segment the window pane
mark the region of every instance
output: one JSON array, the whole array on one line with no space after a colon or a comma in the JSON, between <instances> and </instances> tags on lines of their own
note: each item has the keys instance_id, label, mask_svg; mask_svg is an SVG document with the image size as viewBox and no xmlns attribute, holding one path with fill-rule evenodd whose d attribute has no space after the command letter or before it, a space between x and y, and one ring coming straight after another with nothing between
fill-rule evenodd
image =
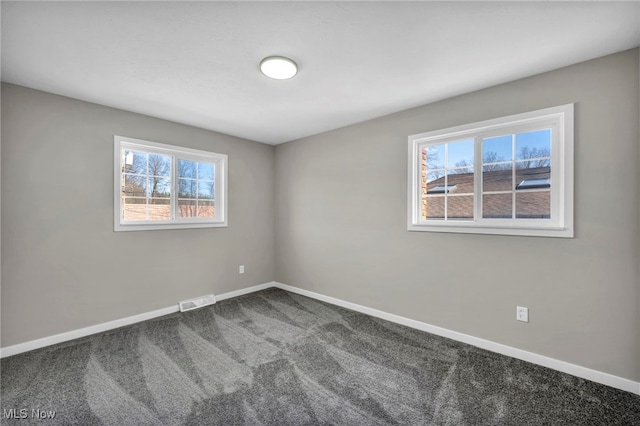
<instances>
[{"instance_id":1,"label":"window pane","mask_svg":"<svg viewBox=\"0 0 640 426\"><path fill-rule=\"evenodd\" d=\"M444 219L444 213L445 199L442 195L441 197L426 197L426 213L427 219Z\"/></svg>"},{"instance_id":2,"label":"window pane","mask_svg":"<svg viewBox=\"0 0 640 426\"><path fill-rule=\"evenodd\" d=\"M197 198L197 184L195 179L178 179L178 196L181 198Z\"/></svg>"},{"instance_id":3,"label":"window pane","mask_svg":"<svg viewBox=\"0 0 640 426\"><path fill-rule=\"evenodd\" d=\"M447 218L450 220L469 220L474 218L474 209L473 204L474 198L471 194L471 196L451 196L447 197Z\"/></svg>"},{"instance_id":4,"label":"window pane","mask_svg":"<svg viewBox=\"0 0 640 426\"><path fill-rule=\"evenodd\" d=\"M197 200L186 200L178 199L178 211L180 217L197 217Z\"/></svg>"},{"instance_id":5,"label":"window pane","mask_svg":"<svg viewBox=\"0 0 640 426\"><path fill-rule=\"evenodd\" d=\"M426 147L426 163L428 169L440 169L444 168L445 154L445 143L440 145L432 145Z\"/></svg>"},{"instance_id":6,"label":"window pane","mask_svg":"<svg viewBox=\"0 0 640 426\"><path fill-rule=\"evenodd\" d=\"M550 157L551 149L551 133L550 129L536 131L516 134L516 160L522 160L545 157Z\"/></svg>"},{"instance_id":7,"label":"window pane","mask_svg":"<svg viewBox=\"0 0 640 426\"><path fill-rule=\"evenodd\" d=\"M170 200L166 198L150 198L147 207L148 220L171 220L171 211Z\"/></svg>"},{"instance_id":8,"label":"window pane","mask_svg":"<svg viewBox=\"0 0 640 426\"><path fill-rule=\"evenodd\" d=\"M508 161L512 160L512 135L508 135L506 136L502 136L484 139L482 143L483 155L483 163L493 163L503 161Z\"/></svg>"},{"instance_id":9,"label":"window pane","mask_svg":"<svg viewBox=\"0 0 640 426\"><path fill-rule=\"evenodd\" d=\"M198 163L198 179L207 180L214 180L215 173L214 164L206 163Z\"/></svg>"},{"instance_id":10,"label":"window pane","mask_svg":"<svg viewBox=\"0 0 640 426\"><path fill-rule=\"evenodd\" d=\"M144 176L124 174L124 184L122 190L122 195L129 196L145 197L147 192L147 178Z\"/></svg>"},{"instance_id":11,"label":"window pane","mask_svg":"<svg viewBox=\"0 0 640 426\"><path fill-rule=\"evenodd\" d=\"M214 197L214 182L203 181L199 181L198 184L198 198L201 199L213 199Z\"/></svg>"},{"instance_id":12,"label":"window pane","mask_svg":"<svg viewBox=\"0 0 640 426\"><path fill-rule=\"evenodd\" d=\"M474 173L467 173L462 169L455 169L448 172L447 179L447 186L455 186L455 188L450 189L449 192L459 194L467 193L472 194L474 191Z\"/></svg>"},{"instance_id":13,"label":"window pane","mask_svg":"<svg viewBox=\"0 0 640 426\"><path fill-rule=\"evenodd\" d=\"M171 173L171 157L162 155L154 154L149 154L148 161L148 174L154 176L158 176L169 177Z\"/></svg>"},{"instance_id":14,"label":"window pane","mask_svg":"<svg viewBox=\"0 0 640 426\"><path fill-rule=\"evenodd\" d=\"M548 166L536 167L537 160L530 161L516 162L516 177L515 184L516 186L520 184L525 180L529 180L550 179L550 172L551 168Z\"/></svg>"},{"instance_id":15,"label":"window pane","mask_svg":"<svg viewBox=\"0 0 640 426\"><path fill-rule=\"evenodd\" d=\"M171 212L170 199L164 198L143 198L123 197L123 219L129 221L160 220L171 220Z\"/></svg>"},{"instance_id":16,"label":"window pane","mask_svg":"<svg viewBox=\"0 0 640 426\"><path fill-rule=\"evenodd\" d=\"M124 149L122 151L123 158L122 159L123 168L123 172L128 173L147 174L147 163L148 155L147 153Z\"/></svg>"},{"instance_id":17,"label":"window pane","mask_svg":"<svg viewBox=\"0 0 640 426\"><path fill-rule=\"evenodd\" d=\"M550 191L529 191L525 192L516 192L516 218L523 219L550 219Z\"/></svg>"},{"instance_id":18,"label":"window pane","mask_svg":"<svg viewBox=\"0 0 640 426\"><path fill-rule=\"evenodd\" d=\"M178 159L178 177L196 178L197 174L197 163L193 161L184 160L182 159Z\"/></svg>"},{"instance_id":19,"label":"window pane","mask_svg":"<svg viewBox=\"0 0 640 426\"><path fill-rule=\"evenodd\" d=\"M169 178L153 177L149 177L148 180L148 186L149 196L152 197L160 198L170 197L171 193L171 181Z\"/></svg>"},{"instance_id":20,"label":"window pane","mask_svg":"<svg viewBox=\"0 0 640 426\"><path fill-rule=\"evenodd\" d=\"M214 203L213 201L207 200L198 200L198 209L197 213L198 217L215 217Z\"/></svg>"},{"instance_id":21,"label":"window pane","mask_svg":"<svg viewBox=\"0 0 640 426\"><path fill-rule=\"evenodd\" d=\"M434 172L428 172L427 175L427 181L428 183L432 183L435 185L439 184L444 185L444 178L445 174L444 171L438 171Z\"/></svg>"},{"instance_id":22,"label":"window pane","mask_svg":"<svg viewBox=\"0 0 640 426\"><path fill-rule=\"evenodd\" d=\"M122 204L123 208L122 215L122 219L128 221L133 221L146 220L146 198L139 198L123 197Z\"/></svg>"},{"instance_id":23,"label":"window pane","mask_svg":"<svg viewBox=\"0 0 640 426\"><path fill-rule=\"evenodd\" d=\"M467 140L465 141L448 143L448 153L447 166L448 168L459 167L469 167L473 165L474 159L474 140Z\"/></svg>"},{"instance_id":24,"label":"window pane","mask_svg":"<svg viewBox=\"0 0 640 426\"><path fill-rule=\"evenodd\" d=\"M513 178L511 164L503 164L501 165L487 165L483 166L483 186L482 188L483 192L494 191L509 191L513 189Z\"/></svg>"},{"instance_id":25,"label":"window pane","mask_svg":"<svg viewBox=\"0 0 640 426\"><path fill-rule=\"evenodd\" d=\"M483 208L483 218L505 218L512 219L512 193L504 193L502 194L483 194L482 200Z\"/></svg>"}]
</instances>

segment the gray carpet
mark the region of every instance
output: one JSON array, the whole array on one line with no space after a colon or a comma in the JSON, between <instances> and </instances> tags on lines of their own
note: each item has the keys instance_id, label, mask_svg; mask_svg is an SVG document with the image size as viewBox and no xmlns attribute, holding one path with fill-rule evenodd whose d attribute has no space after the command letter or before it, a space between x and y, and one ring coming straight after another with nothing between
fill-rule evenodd
<instances>
[{"instance_id":1,"label":"gray carpet","mask_svg":"<svg viewBox=\"0 0 640 426\"><path fill-rule=\"evenodd\" d=\"M2 424L123 425L563 425L640 425L640 397L578 378L277 289L269 289L185 313L179 313L1 360ZM37 420L31 410L55 411L54 420Z\"/></svg>"}]
</instances>

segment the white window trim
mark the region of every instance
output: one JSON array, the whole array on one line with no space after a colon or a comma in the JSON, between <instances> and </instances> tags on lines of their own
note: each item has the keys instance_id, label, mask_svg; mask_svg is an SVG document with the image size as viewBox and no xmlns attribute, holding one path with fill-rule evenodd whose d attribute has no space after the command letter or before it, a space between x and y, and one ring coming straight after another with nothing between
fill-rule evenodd
<instances>
[{"instance_id":1,"label":"white window trim","mask_svg":"<svg viewBox=\"0 0 640 426\"><path fill-rule=\"evenodd\" d=\"M114 135L114 231L133 231L200 228L227 227L228 161L228 155L194 149ZM122 147L135 149L146 152L172 156L171 197L172 209L175 201L176 187L177 181L175 167L176 158L189 160L215 162L215 198L216 218L176 218L166 221L122 221L121 216L122 209L121 184L122 165L121 152Z\"/></svg>"},{"instance_id":2,"label":"white window trim","mask_svg":"<svg viewBox=\"0 0 640 426\"><path fill-rule=\"evenodd\" d=\"M416 231L513 235L574 238L573 218L574 214L574 104L559 106L434 131L408 136L408 231ZM525 131L530 126L535 129L548 123L555 124L551 156L553 164L551 171L552 191L551 207L552 219L544 222L534 219L479 219L482 193L480 179L475 179L474 192L477 200L475 206L475 219L470 221L420 220L420 146L426 143L444 143L456 141L466 138L474 138L477 148L479 139L505 134L513 130L519 133ZM482 163L481 153L476 148L474 172L477 176Z\"/></svg>"}]
</instances>

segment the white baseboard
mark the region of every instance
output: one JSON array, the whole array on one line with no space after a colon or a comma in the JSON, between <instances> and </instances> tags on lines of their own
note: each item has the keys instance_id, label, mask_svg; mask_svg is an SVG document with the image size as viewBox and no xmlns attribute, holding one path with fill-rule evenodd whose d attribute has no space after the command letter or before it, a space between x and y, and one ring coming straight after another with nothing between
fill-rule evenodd
<instances>
[{"instance_id":1,"label":"white baseboard","mask_svg":"<svg viewBox=\"0 0 640 426\"><path fill-rule=\"evenodd\" d=\"M451 339L494 352L566 373L629 392L640 395L640 383L624 378L537 354L498 343L414 320L320 294L281 283L275 281L274 286L278 288L366 314L433 334Z\"/></svg>"},{"instance_id":2,"label":"white baseboard","mask_svg":"<svg viewBox=\"0 0 640 426\"><path fill-rule=\"evenodd\" d=\"M389 313L277 282L270 282L218 295L215 300L220 301L273 287L312 298L359 312L457 341L559 371L619 389L640 395L640 382L638 382L548 357L505 345ZM32 350L106 331L180 311L177 304L169 307L108 322L27 342L6 347L0 349L0 359Z\"/></svg>"},{"instance_id":3,"label":"white baseboard","mask_svg":"<svg viewBox=\"0 0 640 426\"><path fill-rule=\"evenodd\" d=\"M276 283L272 281L272 282L265 283L246 288L222 294L216 296L216 300L219 301L251 293L269 288L274 287Z\"/></svg>"},{"instance_id":4,"label":"white baseboard","mask_svg":"<svg viewBox=\"0 0 640 426\"><path fill-rule=\"evenodd\" d=\"M6 347L0 349L0 358L3 358L40 348L110 330L144 321L177 312L179 312L179 305L177 304L172 306L99 324L67 332ZM262 290L274 286L275 282L270 282L239 290L217 295L215 300L219 301Z\"/></svg>"}]
</instances>

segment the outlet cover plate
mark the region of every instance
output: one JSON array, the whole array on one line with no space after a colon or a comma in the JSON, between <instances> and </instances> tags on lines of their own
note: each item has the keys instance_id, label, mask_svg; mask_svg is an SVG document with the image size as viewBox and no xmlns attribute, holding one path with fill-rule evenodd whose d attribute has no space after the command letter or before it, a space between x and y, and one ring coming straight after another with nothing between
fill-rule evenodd
<instances>
[{"instance_id":1,"label":"outlet cover plate","mask_svg":"<svg viewBox=\"0 0 640 426\"><path fill-rule=\"evenodd\" d=\"M516 319L519 321L525 322L529 322L528 308L526 307L517 306L516 314Z\"/></svg>"}]
</instances>

